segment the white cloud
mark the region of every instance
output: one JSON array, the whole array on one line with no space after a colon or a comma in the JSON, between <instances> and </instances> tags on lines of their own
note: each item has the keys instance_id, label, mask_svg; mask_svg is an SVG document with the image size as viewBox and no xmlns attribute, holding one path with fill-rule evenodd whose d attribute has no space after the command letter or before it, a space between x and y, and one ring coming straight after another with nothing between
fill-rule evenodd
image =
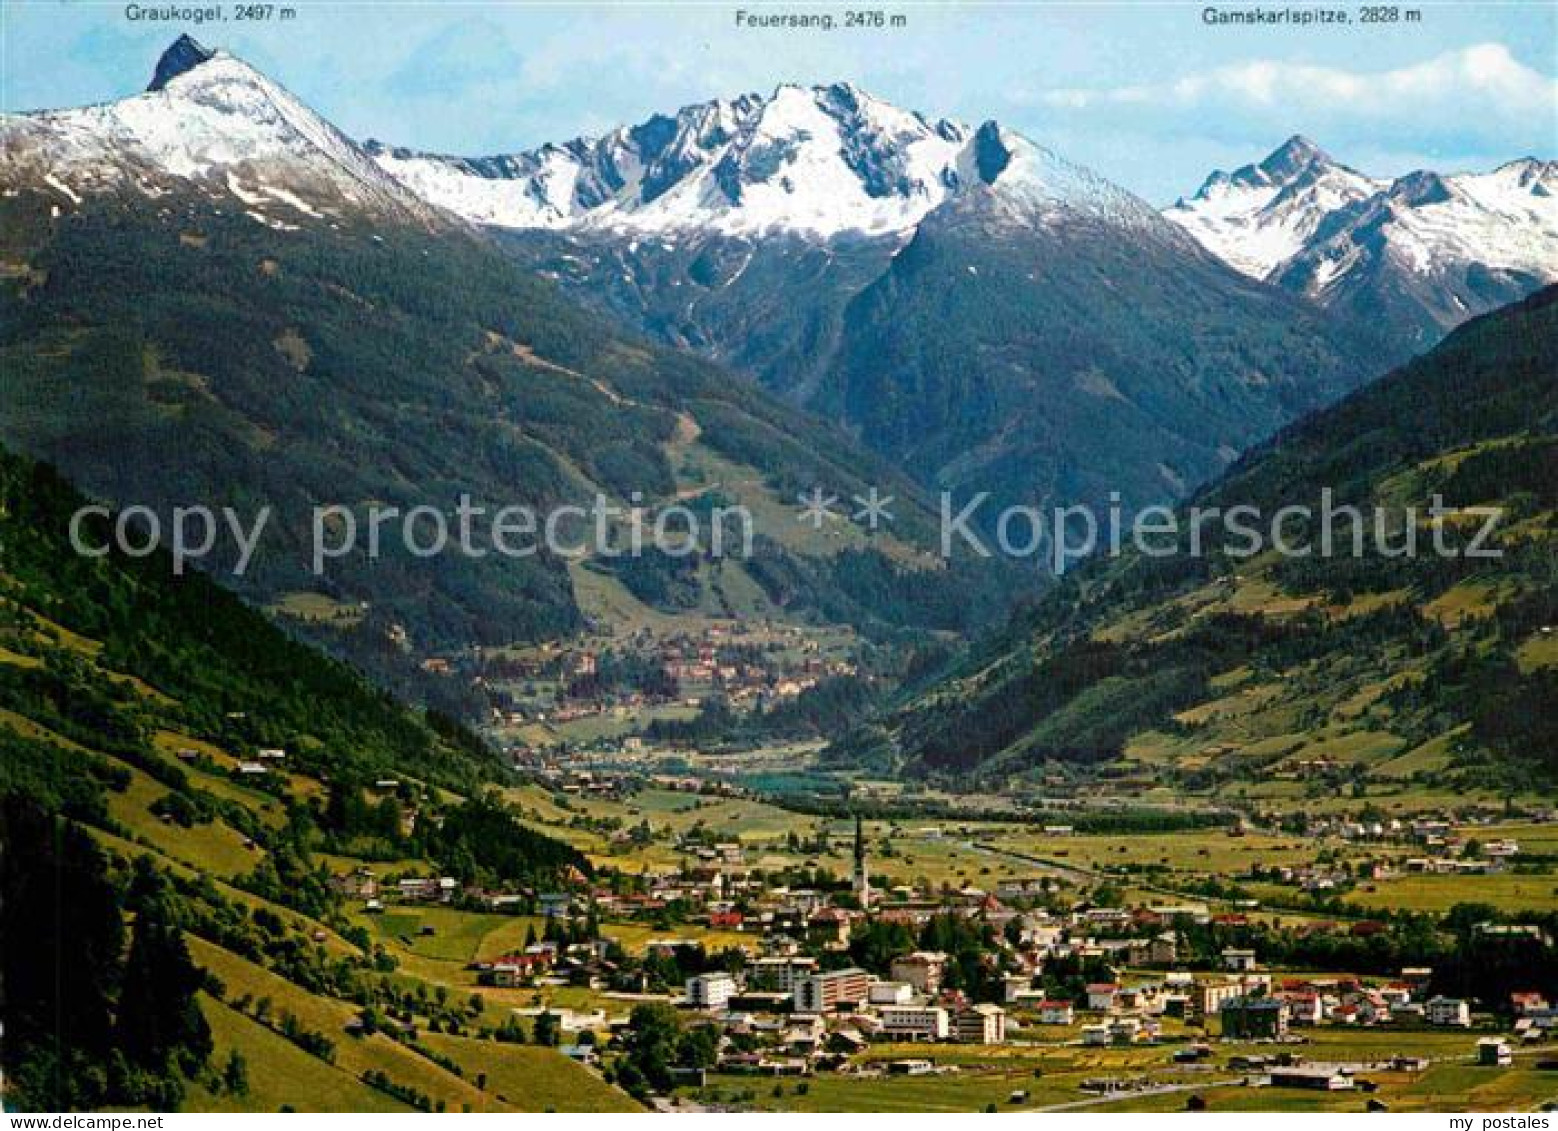
<instances>
[{"instance_id":1,"label":"white cloud","mask_svg":"<svg viewBox=\"0 0 1558 1131\"><path fill-rule=\"evenodd\" d=\"M1427 60L1391 70L1368 72L1273 59L1234 63L1166 82L1095 88L1055 88L1037 92L1032 101L1058 110L1081 111L1150 107L1183 111L1207 107L1253 114L1263 110L1376 120L1420 116L1437 108L1455 111L1455 118L1492 112L1504 117L1535 115L1551 124L1558 116L1558 81L1518 61L1502 43L1483 43L1444 53Z\"/></svg>"}]
</instances>

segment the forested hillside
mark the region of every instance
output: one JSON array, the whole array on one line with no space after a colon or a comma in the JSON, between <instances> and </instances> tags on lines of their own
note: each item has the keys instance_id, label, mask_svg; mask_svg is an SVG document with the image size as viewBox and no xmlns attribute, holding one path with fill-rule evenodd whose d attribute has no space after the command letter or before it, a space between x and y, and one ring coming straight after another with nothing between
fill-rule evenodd
<instances>
[{"instance_id":1,"label":"forested hillside","mask_svg":"<svg viewBox=\"0 0 1558 1131\"><path fill-rule=\"evenodd\" d=\"M1290 545L1311 547L1305 555L1245 552L1246 540L1206 534L1207 554L1193 556L1183 533L1176 551L1156 558L1136 553L1083 568L968 659L952 677L906 704L884 730L856 734L837 753L895 758L920 775L1003 777L1084 765L1254 802L1350 785L1358 797L1468 788L1540 789L1558 773L1558 562L1553 539L1558 443L1558 288L1464 326L1438 349L1254 450L1194 501L1201 508L1257 507L1266 520L1287 504L1313 508L1283 528ZM1319 539L1323 488L1337 508L1356 505L1364 514L1362 553L1353 553L1354 521L1337 519L1329 557ZM1486 518L1485 508L1502 508L1484 558L1468 554ZM1407 509L1418 509L1418 552L1403 554ZM1374 508L1384 515L1384 550L1374 534ZM1437 519L1427 513L1437 495L1447 510ZM1436 530L1449 553L1434 552Z\"/></svg>"},{"instance_id":2,"label":"forested hillside","mask_svg":"<svg viewBox=\"0 0 1558 1131\"><path fill-rule=\"evenodd\" d=\"M297 628L401 688L421 657L465 648L555 638L583 625L565 563L543 545L524 558L494 554L478 524L479 557L455 551L417 558L393 525L385 527L378 557L368 554L367 508L430 506L451 517L464 494L489 515L511 504L544 514L560 504L664 505L679 498L705 511L723 502L768 508L751 562L736 562L777 609L866 628L959 628L990 614L1003 598L994 571L933 561L934 511L904 478L836 432L704 362L624 338L474 234L363 220L279 232L198 199L106 198L60 208L50 194L21 191L3 201L0 361L9 375L0 398L0 440L53 464L83 489L121 505L234 507L247 527L262 506L274 508L261 545L242 577L232 577L236 544L225 536L204 565L261 603L326 609L297 620ZM796 538L795 496L816 486L846 499L871 484L898 498L893 538ZM361 533L355 550L311 572L313 506L352 507ZM697 575L696 561L648 554L622 577L648 603L675 608L678 574ZM440 688L450 709L475 710L456 686Z\"/></svg>"},{"instance_id":3,"label":"forested hillside","mask_svg":"<svg viewBox=\"0 0 1558 1131\"><path fill-rule=\"evenodd\" d=\"M173 578L166 556L83 558L67 542L68 519L84 500L48 468L0 454L0 909L6 1026L3 1054L7 1105L54 1111L90 1107L209 1105L251 1087L243 1051L272 1041L316 1062L292 1094L295 1102L326 1104L337 1091L313 1077L337 1075L351 1105L385 1099L335 1068L334 1041L307 1020L326 997L371 1006L388 1001L378 977L394 967L341 918L324 854L395 860L404 868L523 890L582 882L592 868L575 849L523 825L490 789L504 777L495 755L454 721L403 709L350 670L291 639L200 574ZM213 960L275 979L291 997L242 1022ZM390 1062L419 1066L417 1053L387 1052Z\"/></svg>"}]
</instances>

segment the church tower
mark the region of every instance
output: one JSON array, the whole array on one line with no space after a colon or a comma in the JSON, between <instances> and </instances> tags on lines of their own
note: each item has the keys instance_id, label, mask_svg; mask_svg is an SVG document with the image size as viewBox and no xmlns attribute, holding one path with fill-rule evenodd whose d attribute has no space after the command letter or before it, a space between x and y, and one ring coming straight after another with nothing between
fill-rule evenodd
<instances>
[{"instance_id":1,"label":"church tower","mask_svg":"<svg viewBox=\"0 0 1558 1131\"><path fill-rule=\"evenodd\" d=\"M862 910L869 910L871 901L871 892L867 867L866 851L862 820L857 813L855 820L853 889Z\"/></svg>"}]
</instances>

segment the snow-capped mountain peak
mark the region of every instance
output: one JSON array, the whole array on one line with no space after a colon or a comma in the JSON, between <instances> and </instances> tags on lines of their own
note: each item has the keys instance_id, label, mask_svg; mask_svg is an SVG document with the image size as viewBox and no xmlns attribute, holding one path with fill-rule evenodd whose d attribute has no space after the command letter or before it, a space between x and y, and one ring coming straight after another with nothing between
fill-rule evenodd
<instances>
[{"instance_id":1,"label":"snow-capped mountain peak","mask_svg":"<svg viewBox=\"0 0 1558 1131\"><path fill-rule=\"evenodd\" d=\"M1295 134L1265 158L1256 168L1262 176L1272 183L1285 184L1317 167L1330 168L1337 165L1326 152L1303 135Z\"/></svg>"},{"instance_id":2,"label":"snow-capped mountain peak","mask_svg":"<svg viewBox=\"0 0 1558 1131\"><path fill-rule=\"evenodd\" d=\"M1242 272L1263 279L1300 250L1330 212L1375 193L1383 185L1339 163L1302 135L1294 135L1258 163L1243 166L1231 173L1214 171L1190 200L1182 199L1164 212L1211 251Z\"/></svg>"},{"instance_id":3,"label":"snow-capped mountain peak","mask_svg":"<svg viewBox=\"0 0 1558 1131\"><path fill-rule=\"evenodd\" d=\"M1504 272L1541 281L1558 280L1558 163L1524 159L1485 173L1442 174L1422 169L1399 177L1371 197L1335 214L1325 231L1293 260L1294 270L1315 269L1311 289L1317 292L1338 285L1348 264L1370 256L1385 259L1403 269L1424 277L1440 276L1474 266L1483 271Z\"/></svg>"},{"instance_id":4,"label":"snow-capped mountain peak","mask_svg":"<svg viewBox=\"0 0 1558 1131\"><path fill-rule=\"evenodd\" d=\"M163 89L169 81L211 59L217 52L205 47L188 34L181 34L158 60L148 90L155 91Z\"/></svg>"},{"instance_id":5,"label":"snow-capped mountain peak","mask_svg":"<svg viewBox=\"0 0 1558 1131\"><path fill-rule=\"evenodd\" d=\"M1367 177L1335 161L1306 139L1295 136L1259 163L1209 177L1194 196L1165 210L1165 215L1238 270L1292 289L1324 304L1354 306L1366 320L1396 322L1415 346L1425 345L1463 319L1558 278L1558 162L1521 157L1487 173L1444 173L1423 169L1389 180Z\"/></svg>"},{"instance_id":6,"label":"snow-capped mountain peak","mask_svg":"<svg viewBox=\"0 0 1558 1131\"><path fill-rule=\"evenodd\" d=\"M8 186L37 183L76 202L91 194L129 189L152 198L188 189L238 206L257 221L281 230L327 215L364 207L430 222L440 214L390 177L348 137L278 84L229 53L210 50L183 35L162 54L147 92L113 102L74 109L0 116L0 174Z\"/></svg>"},{"instance_id":7,"label":"snow-capped mountain peak","mask_svg":"<svg viewBox=\"0 0 1558 1131\"><path fill-rule=\"evenodd\" d=\"M693 230L730 235L790 232L825 238L851 233L875 236L906 233L942 203L983 186L1028 202L1064 203L1077 208L1117 208L1136 199L992 122L979 129L905 110L846 82L815 86L781 85L768 97L757 94L698 104L590 139L548 145L518 154L474 159L442 156L368 143L383 167L423 196L475 222L517 229L572 229L662 234Z\"/></svg>"}]
</instances>

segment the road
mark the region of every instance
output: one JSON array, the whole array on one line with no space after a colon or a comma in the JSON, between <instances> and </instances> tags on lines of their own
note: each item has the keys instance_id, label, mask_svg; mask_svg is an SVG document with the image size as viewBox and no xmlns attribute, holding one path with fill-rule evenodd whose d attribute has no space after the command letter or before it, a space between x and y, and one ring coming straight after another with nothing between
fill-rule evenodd
<instances>
[{"instance_id":1,"label":"road","mask_svg":"<svg viewBox=\"0 0 1558 1131\"><path fill-rule=\"evenodd\" d=\"M1086 1099L1038 1108L1029 1110L1049 1112L1063 1111L1119 1102L1125 1100L1139 1097L1199 1091L1211 1088L1233 1086L1241 1083L1242 1078L1215 1080L1201 1080L1191 1083L1162 1085L1148 1088L1120 1091Z\"/></svg>"}]
</instances>

